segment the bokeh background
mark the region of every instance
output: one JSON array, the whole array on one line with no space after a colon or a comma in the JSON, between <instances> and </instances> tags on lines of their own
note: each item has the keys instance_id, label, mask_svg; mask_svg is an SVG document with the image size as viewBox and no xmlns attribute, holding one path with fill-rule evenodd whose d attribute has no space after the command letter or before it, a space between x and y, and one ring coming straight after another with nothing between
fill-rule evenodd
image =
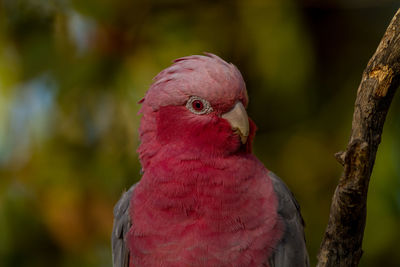
<instances>
[{"instance_id":1,"label":"bokeh background","mask_svg":"<svg viewBox=\"0 0 400 267\"><path fill-rule=\"evenodd\" d=\"M139 101L151 83L151 79L175 58L207 51L215 53L238 66L246 80L250 98L249 113L259 128L255 143L255 152L266 165L285 180L299 200L307 226L306 234L311 261L315 265L317 252L327 222L331 197L342 170L334 158L334 153L345 148L350 132L354 99L362 72L396 10L400 5L398 1L349 0L270 0L194 1L172 0L149 1L141 0L53 0L0 0L0 266L111 266L110 234L112 226L112 209L122 192L140 178L136 149L138 145ZM400 99L397 95L388 116L370 185L367 222L361 266L400 266L399 240L400 233Z\"/></svg>"}]
</instances>

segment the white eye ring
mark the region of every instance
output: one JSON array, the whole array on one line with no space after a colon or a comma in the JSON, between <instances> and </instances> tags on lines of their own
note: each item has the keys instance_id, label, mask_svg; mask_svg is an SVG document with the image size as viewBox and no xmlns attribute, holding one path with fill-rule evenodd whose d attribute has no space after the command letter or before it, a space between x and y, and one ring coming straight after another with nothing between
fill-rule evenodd
<instances>
[{"instance_id":1,"label":"white eye ring","mask_svg":"<svg viewBox=\"0 0 400 267\"><path fill-rule=\"evenodd\" d=\"M186 108L190 110L193 113L198 115L207 114L213 111L213 109L208 101L197 96L191 96L187 102L186 104Z\"/></svg>"}]
</instances>

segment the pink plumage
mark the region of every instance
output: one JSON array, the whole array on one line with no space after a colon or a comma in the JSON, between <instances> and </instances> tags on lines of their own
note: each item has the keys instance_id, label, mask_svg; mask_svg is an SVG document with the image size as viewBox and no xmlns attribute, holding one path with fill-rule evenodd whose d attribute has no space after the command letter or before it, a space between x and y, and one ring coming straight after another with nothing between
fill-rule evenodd
<instances>
[{"instance_id":1,"label":"pink plumage","mask_svg":"<svg viewBox=\"0 0 400 267\"><path fill-rule=\"evenodd\" d=\"M115 210L114 234L118 237L113 241L114 266L283 266L275 258L289 229L281 212L281 193L294 208L293 218L301 221L297 204L281 181L277 181L251 152L251 143L255 133L255 124L243 113L248 101L245 84L241 75L236 67L211 54L204 56L191 56L175 60L173 65L156 76L152 85L142 101L140 133L141 144L138 151L144 173L141 181L122 198ZM309 263L306 252L303 257L301 267ZM301 225L300 244L304 243L302 222L297 222Z\"/></svg>"}]
</instances>

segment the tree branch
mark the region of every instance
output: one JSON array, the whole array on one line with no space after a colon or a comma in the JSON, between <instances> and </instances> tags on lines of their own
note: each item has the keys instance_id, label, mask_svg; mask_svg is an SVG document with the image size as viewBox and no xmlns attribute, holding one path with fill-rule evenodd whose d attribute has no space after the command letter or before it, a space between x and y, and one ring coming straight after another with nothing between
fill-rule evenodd
<instances>
[{"instance_id":1,"label":"tree branch","mask_svg":"<svg viewBox=\"0 0 400 267\"><path fill-rule=\"evenodd\" d=\"M351 135L346 151L337 153L336 158L345 167L333 197L329 220L318 256L318 267L337 266L357 266L362 254L362 243L366 218L366 206L368 186L382 132L383 127L388 110L396 90L400 82L400 8L396 13L386 31L375 53L370 60L363 74L357 93L354 110Z\"/></svg>"}]
</instances>

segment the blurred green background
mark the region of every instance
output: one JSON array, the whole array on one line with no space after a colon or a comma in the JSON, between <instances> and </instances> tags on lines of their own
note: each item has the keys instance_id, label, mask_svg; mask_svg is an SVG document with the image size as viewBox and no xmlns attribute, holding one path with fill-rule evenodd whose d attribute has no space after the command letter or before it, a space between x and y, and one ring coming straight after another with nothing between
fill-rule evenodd
<instances>
[{"instance_id":1,"label":"blurred green background","mask_svg":"<svg viewBox=\"0 0 400 267\"><path fill-rule=\"evenodd\" d=\"M331 197L342 169L333 157L334 153L345 148L349 137L354 100L362 72L396 10L400 5L398 1L348 0L332 0L322 3L316 0L272 0L202 1L164 0L156 1L112 0L0 0L0 266L111 266L110 234L112 226L112 209L122 192L140 178L136 149L138 145L138 102L151 83L151 79L175 58L207 51L215 53L238 66L246 81L250 98L249 113L259 128L255 143L255 152L266 166L284 179L299 200L307 226L306 234L311 261L315 265L317 251L327 222ZM361 266L400 266L399 240L400 236L400 99L397 95L388 116L369 191L368 216Z\"/></svg>"}]
</instances>

